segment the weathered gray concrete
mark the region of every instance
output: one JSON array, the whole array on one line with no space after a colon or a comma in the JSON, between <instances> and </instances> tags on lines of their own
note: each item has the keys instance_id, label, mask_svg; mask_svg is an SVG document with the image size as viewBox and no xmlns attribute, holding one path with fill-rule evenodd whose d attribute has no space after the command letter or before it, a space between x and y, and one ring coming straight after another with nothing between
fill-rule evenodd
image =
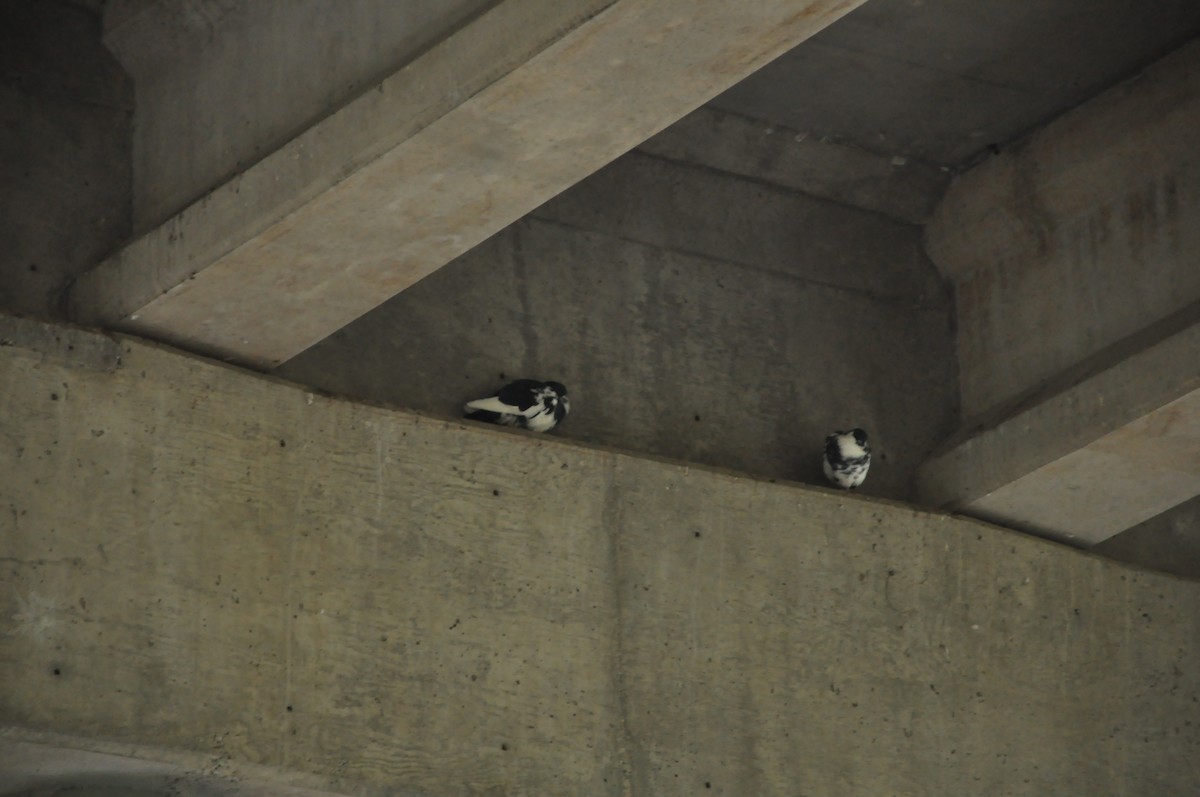
<instances>
[{"instance_id":1,"label":"weathered gray concrete","mask_svg":"<svg viewBox=\"0 0 1200 797\"><path fill-rule=\"evenodd\" d=\"M1200 175L1195 158L1200 107L1200 41L1184 47L1132 80L1071 112L1017 147L956 180L927 228L927 247L932 259L955 285L958 353L965 441L922 466L919 492L927 502L1045 534L1092 545L1200 494L1200 234L1192 219L1200 209Z\"/></svg>"},{"instance_id":2,"label":"weathered gray concrete","mask_svg":"<svg viewBox=\"0 0 1200 797\"><path fill-rule=\"evenodd\" d=\"M99 15L68 2L4 0L0 4L0 309L42 316L61 316L63 292L71 279L111 252L129 234L130 160L130 117L134 99L127 76L101 43Z\"/></svg>"},{"instance_id":3,"label":"weathered gray concrete","mask_svg":"<svg viewBox=\"0 0 1200 797\"><path fill-rule=\"evenodd\" d=\"M143 234L287 143L292 138L376 85L485 8L488 0L292 0L283 4L221 0L155 0L145 3L109 2L105 9L104 42L133 78L137 101L132 141L133 167L132 214L135 234Z\"/></svg>"},{"instance_id":4,"label":"weathered gray concrete","mask_svg":"<svg viewBox=\"0 0 1200 797\"><path fill-rule=\"evenodd\" d=\"M1200 583L1144 573L995 527L866 498L642 459L538 436L508 433L329 399L275 381L120 338L123 357L116 371L73 367L23 345L0 348L0 506L0 665L0 719L4 746L70 732L78 749L145 757L154 748L208 756L211 774L268 776L281 768L294 785L358 794L967 794L1183 794L1199 780ZM50 328L47 339L92 337Z\"/></svg>"},{"instance_id":5,"label":"weathered gray concrete","mask_svg":"<svg viewBox=\"0 0 1200 797\"><path fill-rule=\"evenodd\" d=\"M281 368L278 375L327 390L457 418L464 402L521 375L562 380L572 393L573 412L555 435L779 478L824 483L819 461L825 434L862 425L871 432L876 457L866 493L908 499L913 469L952 429L956 419L950 298L937 273L920 252L920 228L777 187L631 153Z\"/></svg>"},{"instance_id":6,"label":"weathered gray concrete","mask_svg":"<svg viewBox=\"0 0 1200 797\"><path fill-rule=\"evenodd\" d=\"M0 722L79 736L208 752L212 757L314 773L334 792L360 784L420 794L475 794L499 787L509 793L618 794L622 775L613 669L611 542L602 530L609 454L580 460L547 441L521 445L521 463L514 467L507 437L467 431L466 437L498 442L481 450L452 441L464 432L414 415L394 426L395 413L320 399L310 393L129 342L116 373L62 367L16 346L1 349L5 385L0 448L3 565Z\"/></svg>"},{"instance_id":7,"label":"weathered gray concrete","mask_svg":"<svg viewBox=\"0 0 1200 797\"><path fill-rule=\"evenodd\" d=\"M1190 578L1200 581L1200 496L1176 507L1117 535L1093 547L1092 551L1101 555L1147 568Z\"/></svg>"},{"instance_id":8,"label":"weathered gray concrete","mask_svg":"<svg viewBox=\"0 0 1200 797\"><path fill-rule=\"evenodd\" d=\"M113 744L97 738L84 739L58 734L32 732L26 729L0 726L0 797L172 797L176 795L197 797L337 797L333 792L308 789L298 784L315 779L298 773L267 769L215 757L202 752L172 750L156 747Z\"/></svg>"},{"instance_id":9,"label":"weathered gray concrete","mask_svg":"<svg viewBox=\"0 0 1200 797\"><path fill-rule=\"evenodd\" d=\"M878 212L910 223L925 224L950 181L949 170L938 169L901 157L884 157L858 147L817 138L811 134L723 112L706 106L690 114L638 147L641 152L692 165L702 166L792 189L818 197Z\"/></svg>"},{"instance_id":10,"label":"weathered gray concrete","mask_svg":"<svg viewBox=\"0 0 1200 797\"><path fill-rule=\"evenodd\" d=\"M1152 336L1142 347L1130 351L1123 345L1091 365L1092 372L1060 391L1036 399L996 425L979 430L926 461L917 472L917 492L922 502L1078 544L1096 544L1200 494L1200 370L1190 365L1200 362L1200 310L1199 306L1170 320L1166 333Z\"/></svg>"},{"instance_id":11,"label":"weathered gray concrete","mask_svg":"<svg viewBox=\"0 0 1200 797\"><path fill-rule=\"evenodd\" d=\"M1141 74L1058 119L1023 143L965 174L953 184L928 227L926 242L931 260L956 284L960 378L964 416L975 419L1035 392L1070 367L1200 300L1200 227L1192 222L1200 208L1200 165L1193 156L1200 141L1200 42L1196 41Z\"/></svg>"},{"instance_id":12,"label":"weathered gray concrete","mask_svg":"<svg viewBox=\"0 0 1200 797\"><path fill-rule=\"evenodd\" d=\"M1022 136L1132 74L1200 33L1200 6L1192 0L1159 0L1151 7L1125 0L1066 0L1016 4L1008 0L873 0L715 99L711 107L884 155L905 157L912 162L961 168Z\"/></svg>"},{"instance_id":13,"label":"weathered gray concrete","mask_svg":"<svg viewBox=\"0 0 1200 797\"><path fill-rule=\"evenodd\" d=\"M1197 497L1108 539L1093 547L1092 552L1148 568L1200 580L1200 497Z\"/></svg>"},{"instance_id":14,"label":"weathered gray concrete","mask_svg":"<svg viewBox=\"0 0 1200 797\"><path fill-rule=\"evenodd\" d=\"M717 0L598 0L570 6L553 0L507 0L495 5L390 77L80 278L70 296L74 319L133 331L232 361L267 369L280 364L428 274L685 114L864 1L854 0L748 0L733 5Z\"/></svg>"}]
</instances>

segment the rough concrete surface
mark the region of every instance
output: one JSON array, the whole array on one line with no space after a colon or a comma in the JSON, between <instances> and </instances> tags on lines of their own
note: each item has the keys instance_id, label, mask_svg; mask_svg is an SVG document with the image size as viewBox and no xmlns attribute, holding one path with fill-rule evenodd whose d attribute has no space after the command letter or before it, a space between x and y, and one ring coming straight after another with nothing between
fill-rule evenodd
<instances>
[{"instance_id":1,"label":"rough concrete surface","mask_svg":"<svg viewBox=\"0 0 1200 797\"><path fill-rule=\"evenodd\" d=\"M309 129L238 179L228 182L82 277L71 292L73 319L116 327L261 369L275 367L407 287L650 136L855 7L864 0L747 0L733 5L715 0L630 0L569 5L545 0L504 0L430 50L381 85L403 101L381 104L369 93Z\"/></svg>"},{"instance_id":2,"label":"rough concrete surface","mask_svg":"<svg viewBox=\"0 0 1200 797\"><path fill-rule=\"evenodd\" d=\"M973 516L1010 526L1089 544L1097 543L1200 495L1200 390L1196 390L1093 442L973 502L965 511Z\"/></svg>"},{"instance_id":3,"label":"rough concrete surface","mask_svg":"<svg viewBox=\"0 0 1200 797\"><path fill-rule=\"evenodd\" d=\"M570 389L573 411L558 432L565 437L776 477L824 484L819 458L826 433L861 425L871 432L876 459L864 490L870 494L907 499L913 469L956 423L949 298L935 270L920 252L918 227L791 191L635 153L625 157L286 365L277 375L334 392L457 417L465 400L485 395L517 375L559 379Z\"/></svg>"},{"instance_id":4,"label":"rough concrete surface","mask_svg":"<svg viewBox=\"0 0 1200 797\"><path fill-rule=\"evenodd\" d=\"M916 491L922 503L952 509L1013 527L1082 544L1095 544L1200 494L1200 371L1187 364L1200 362L1200 308L1199 304L1113 347L1087 364L1090 372L1050 394L1037 397L1002 421L969 432L967 438L930 457L917 471Z\"/></svg>"},{"instance_id":5,"label":"rough concrete surface","mask_svg":"<svg viewBox=\"0 0 1200 797\"><path fill-rule=\"evenodd\" d=\"M641 152L693 165L705 166L872 211L917 224L925 224L950 181L950 173L903 157L884 157L855 146L821 139L809 133L724 112L706 106L692 113L637 147Z\"/></svg>"},{"instance_id":6,"label":"rough concrete surface","mask_svg":"<svg viewBox=\"0 0 1200 797\"><path fill-rule=\"evenodd\" d=\"M1093 544L1200 494L1200 470L1193 404L1200 374L1196 367L1200 311L1200 240L1192 218L1200 205L1200 179L1195 160L1200 102L1200 42L1193 41L1129 80L1061 117L1019 145L956 179L925 230L930 257L954 285L963 422L958 445L922 466L919 491L924 500L1025 529Z\"/></svg>"},{"instance_id":7,"label":"rough concrete surface","mask_svg":"<svg viewBox=\"0 0 1200 797\"><path fill-rule=\"evenodd\" d=\"M136 7L114 2L106 7L104 41L133 78L137 99L133 137L133 221L135 234L144 233L267 155L406 64L488 5L487 0L292 0L283 3L218 0L159 0Z\"/></svg>"},{"instance_id":8,"label":"rough concrete surface","mask_svg":"<svg viewBox=\"0 0 1200 797\"><path fill-rule=\"evenodd\" d=\"M362 407L326 416L320 409L352 406L129 342L119 372L94 379L99 372L43 363L16 346L4 350L3 460L3 578L0 718L5 723L126 742L205 751L217 757L320 774L335 792L345 784L390 785L425 794L477 794L501 786L511 793L617 794L621 776L612 670L611 543L601 529L609 458L573 459L547 440L526 445L515 468L503 435L489 453L452 441L456 430L413 416L393 427L387 411Z\"/></svg>"},{"instance_id":9,"label":"rough concrete surface","mask_svg":"<svg viewBox=\"0 0 1200 797\"><path fill-rule=\"evenodd\" d=\"M438 795L661 794L1184 794L1199 780L1200 584L1136 570L983 524L845 494L637 458L534 435L497 431L337 400L125 338L121 367L112 372L70 366L18 345L0 349L0 507L0 668L0 721L36 738L63 732L135 752L148 746L206 753L214 766L279 768L304 775L304 786L344 792Z\"/></svg>"},{"instance_id":10,"label":"rough concrete surface","mask_svg":"<svg viewBox=\"0 0 1200 797\"><path fill-rule=\"evenodd\" d=\"M301 774L231 762L202 752L189 752L153 747L112 744L96 738L86 740L58 734L32 732L26 729L0 727L0 797L259 797L337 797L332 792L309 789L297 784L312 779ZM97 752L86 748L108 749L114 752Z\"/></svg>"},{"instance_id":11,"label":"rough concrete surface","mask_svg":"<svg viewBox=\"0 0 1200 797\"><path fill-rule=\"evenodd\" d=\"M1200 102L1200 41L1180 49L1144 72L1060 118L1018 146L961 176L950 188L925 232L929 256L956 287L962 407L968 422L1033 393L1075 364L1200 300L1200 226L1193 221L1200 206L1200 165L1195 158Z\"/></svg>"},{"instance_id":12,"label":"rough concrete surface","mask_svg":"<svg viewBox=\"0 0 1200 797\"><path fill-rule=\"evenodd\" d=\"M1096 553L1149 568L1200 580L1200 496L1193 499L1104 541L1091 549Z\"/></svg>"},{"instance_id":13,"label":"rough concrete surface","mask_svg":"<svg viewBox=\"0 0 1200 797\"><path fill-rule=\"evenodd\" d=\"M0 309L43 316L61 316L63 295L69 280L108 254L129 234L130 160L130 128L134 94L127 77L99 40L99 16L67 2L6 0L0 1Z\"/></svg>"},{"instance_id":14,"label":"rough concrete surface","mask_svg":"<svg viewBox=\"0 0 1200 797\"><path fill-rule=\"evenodd\" d=\"M930 165L965 166L994 148L1004 146L1133 73L1200 33L1200 6L1192 0L1157 0L1152 7L1126 0L1066 0L1015 4L1009 0L872 0L712 101L712 107L889 156L901 156Z\"/></svg>"}]
</instances>

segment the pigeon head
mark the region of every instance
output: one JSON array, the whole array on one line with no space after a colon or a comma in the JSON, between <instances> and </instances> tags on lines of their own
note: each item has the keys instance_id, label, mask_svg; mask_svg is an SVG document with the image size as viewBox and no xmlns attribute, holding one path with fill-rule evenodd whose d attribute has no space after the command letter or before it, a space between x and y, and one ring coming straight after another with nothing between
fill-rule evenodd
<instances>
[{"instance_id":1,"label":"pigeon head","mask_svg":"<svg viewBox=\"0 0 1200 797\"><path fill-rule=\"evenodd\" d=\"M552 407L557 406L561 404L565 405L569 403L567 397L567 389L562 383L553 381L544 382L543 399L546 405Z\"/></svg>"},{"instance_id":2,"label":"pigeon head","mask_svg":"<svg viewBox=\"0 0 1200 797\"><path fill-rule=\"evenodd\" d=\"M839 430L834 432L826 437L826 443L837 443L840 439L847 438L853 438L855 445L866 448L869 440L869 436L865 430L861 428L855 428L848 431Z\"/></svg>"}]
</instances>

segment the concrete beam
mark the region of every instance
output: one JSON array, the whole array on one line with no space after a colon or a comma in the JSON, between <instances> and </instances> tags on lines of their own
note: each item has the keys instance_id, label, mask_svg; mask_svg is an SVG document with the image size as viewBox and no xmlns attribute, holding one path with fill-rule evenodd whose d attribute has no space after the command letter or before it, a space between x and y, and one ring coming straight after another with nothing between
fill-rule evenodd
<instances>
[{"instance_id":1,"label":"concrete beam","mask_svg":"<svg viewBox=\"0 0 1200 797\"><path fill-rule=\"evenodd\" d=\"M921 502L1075 544L1094 545L1200 494L1200 368L1200 307L1195 307L1148 332L1146 338L1167 328L1165 336L1130 354L1128 341L1112 354L1120 358L1049 397L1027 401L1022 409L923 464L917 471L917 489Z\"/></svg>"},{"instance_id":2,"label":"concrete beam","mask_svg":"<svg viewBox=\"0 0 1200 797\"><path fill-rule=\"evenodd\" d=\"M505 0L369 92L81 277L69 296L74 319L136 332L218 357L264 369L276 366L423 277L861 4L864 0L749 0L734 4L716 0L593 0L582 5L546 0Z\"/></svg>"}]
</instances>

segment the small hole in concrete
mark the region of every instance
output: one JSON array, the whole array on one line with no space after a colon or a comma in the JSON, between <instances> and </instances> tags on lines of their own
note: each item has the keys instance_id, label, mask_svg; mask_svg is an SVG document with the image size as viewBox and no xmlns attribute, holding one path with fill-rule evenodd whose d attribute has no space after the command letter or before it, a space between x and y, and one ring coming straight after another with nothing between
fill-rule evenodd
<instances>
[{"instance_id":1,"label":"small hole in concrete","mask_svg":"<svg viewBox=\"0 0 1200 797\"><path fill-rule=\"evenodd\" d=\"M61 675L61 670L57 667L53 669L53 675L57 676Z\"/></svg>"},{"instance_id":2,"label":"small hole in concrete","mask_svg":"<svg viewBox=\"0 0 1200 797\"><path fill-rule=\"evenodd\" d=\"M491 493L495 496L499 496L500 494L498 489L494 489Z\"/></svg>"},{"instance_id":3,"label":"small hole in concrete","mask_svg":"<svg viewBox=\"0 0 1200 797\"><path fill-rule=\"evenodd\" d=\"M506 743L502 743L500 747L502 751L506 751L508 750L508 746Z\"/></svg>"},{"instance_id":4,"label":"small hole in concrete","mask_svg":"<svg viewBox=\"0 0 1200 797\"><path fill-rule=\"evenodd\" d=\"M292 712L293 710L293 706L291 705L287 705L286 707L286 711L288 712Z\"/></svg>"},{"instance_id":5,"label":"small hole in concrete","mask_svg":"<svg viewBox=\"0 0 1200 797\"><path fill-rule=\"evenodd\" d=\"M51 393L50 398L52 401L56 401L59 399L59 395L56 393Z\"/></svg>"},{"instance_id":6,"label":"small hole in concrete","mask_svg":"<svg viewBox=\"0 0 1200 797\"><path fill-rule=\"evenodd\" d=\"M700 538L701 537L701 533L699 531L695 531L694 533L694 537L696 538Z\"/></svg>"},{"instance_id":7,"label":"small hole in concrete","mask_svg":"<svg viewBox=\"0 0 1200 797\"><path fill-rule=\"evenodd\" d=\"M286 441L282 439L279 442L279 446L282 447L286 447Z\"/></svg>"}]
</instances>

